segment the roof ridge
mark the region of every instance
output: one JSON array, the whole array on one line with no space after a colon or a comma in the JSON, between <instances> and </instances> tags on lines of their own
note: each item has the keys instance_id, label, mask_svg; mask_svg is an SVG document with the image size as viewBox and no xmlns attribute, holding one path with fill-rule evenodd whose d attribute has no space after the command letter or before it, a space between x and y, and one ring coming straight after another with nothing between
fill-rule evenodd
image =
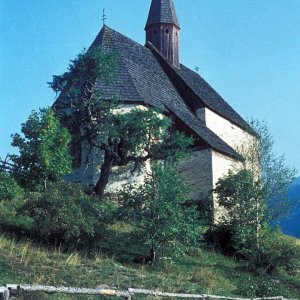
<instances>
[{"instance_id":1,"label":"roof ridge","mask_svg":"<svg viewBox=\"0 0 300 300\"><path fill-rule=\"evenodd\" d=\"M244 129L248 131L251 135L256 135L254 131L242 117L226 102L221 95L212 88L212 86L197 73L193 71L187 67L185 65L181 64L180 65L188 70L198 77L200 80L204 81L207 86L219 97L219 101L222 101L224 105L225 105L230 109L244 122L243 126L236 121L226 115L218 110L206 100L200 97L198 93L195 90L180 73L180 69L175 68L174 66L170 64L154 45L148 41L147 41L146 45L150 50L154 51L156 55L158 55L160 59L164 61L165 64L167 64L168 68L172 70L178 77L196 97L204 106L210 109L215 113L229 121L233 123L239 127ZM169 75L170 80L173 81L172 80Z\"/></svg>"}]
</instances>

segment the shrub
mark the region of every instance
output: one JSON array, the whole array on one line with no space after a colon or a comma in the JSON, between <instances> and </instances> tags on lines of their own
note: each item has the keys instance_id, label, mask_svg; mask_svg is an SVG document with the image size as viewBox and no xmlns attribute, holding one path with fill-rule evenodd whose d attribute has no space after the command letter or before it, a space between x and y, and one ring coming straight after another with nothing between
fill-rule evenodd
<instances>
[{"instance_id":1,"label":"shrub","mask_svg":"<svg viewBox=\"0 0 300 300\"><path fill-rule=\"evenodd\" d=\"M22 189L19 186L13 178L9 175L5 173L0 173L0 202L4 202L4 201L8 203L9 201L13 201L14 199L18 199L22 197L23 193Z\"/></svg>"},{"instance_id":2,"label":"shrub","mask_svg":"<svg viewBox=\"0 0 300 300\"><path fill-rule=\"evenodd\" d=\"M95 240L101 238L105 232L106 224L110 222L113 210L113 206L107 203L103 202L97 197L86 195L79 185L65 182L58 182L49 186L47 190L42 193L31 193L29 198L24 207L25 213L33 219L32 233L36 238L52 244L64 243L68 248L92 246Z\"/></svg>"},{"instance_id":3,"label":"shrub","mask_svg":"<svg viewBox=\"0 0 300 300\"><path fill-rule=\"evenodd\" d=\"M291 294L289 290L284 288L278 284L279 283L274 280L260 277L252 277L248 276L248 277L240 279L240 280L237 285L237 289L236 292L237 294L242 296L251 298L260 297L277 297L275 296L291 297Z\"/></svg>"},{"instance_id":4,"label":"shrub","mask_svg":"<svg viewBox=\"0 0 300 300\"><path fill-rule=\"evenodd\" d=\"M24 192L22 189L10 175L4 173L0 173L0 226L2 230L13 232L19 234L23 234L28 231L31 225L31 221L29 217L19 215L18 211L24 204Z\"/></svg>"},{"instance_id":5,"label":"shrub","mask_svg":"<svg viewBox=\"0 0 300 300\"><path fill-rule=\"evenodd\" d=\"M247 256L246 257L248 261L248 267L253 270L253 269L262 268L269 273L273 272L280 268L284 268L288 273L292 273L298 270L300 266L300 251L299 247L293 239L286 236L277 231L273 231L270 229L261 230L259 238L259 248L257 252Z\"/></svg>"}]
</instances>

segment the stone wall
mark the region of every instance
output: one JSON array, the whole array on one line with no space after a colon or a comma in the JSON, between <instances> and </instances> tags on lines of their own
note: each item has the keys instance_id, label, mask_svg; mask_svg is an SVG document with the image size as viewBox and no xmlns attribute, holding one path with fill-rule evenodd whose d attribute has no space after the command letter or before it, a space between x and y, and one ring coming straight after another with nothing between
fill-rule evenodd
<instances>
[{"instance_id":1,"label":"stone wall","mask_svg":"<svg viewBox=\"0 0 300 300\"><path fill-rule=\"evenodd\" d=\"M179 166L179 170L184 179L186 180L191 190L190 197L191 199L196 200L206 199L210 195L212 188L212 150L210 149L199 151L195 151L191 153L190 157L180 162Z\"/></svg>"}]
</instances>

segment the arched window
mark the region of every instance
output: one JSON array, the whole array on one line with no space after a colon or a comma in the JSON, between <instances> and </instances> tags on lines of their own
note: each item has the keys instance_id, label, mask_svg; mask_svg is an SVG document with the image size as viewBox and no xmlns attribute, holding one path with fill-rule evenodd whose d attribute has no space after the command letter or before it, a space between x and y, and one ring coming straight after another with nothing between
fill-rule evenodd
<instances>
[{"instance_id":1,"label":"arched window","mask_svg":"<svg viewBox=\"0 0 300 300\"><path fill-rule=\"evenodd\" d=\"M169 29L166 29L166 34L169 34Z\"/></svg>"}]
</instances>

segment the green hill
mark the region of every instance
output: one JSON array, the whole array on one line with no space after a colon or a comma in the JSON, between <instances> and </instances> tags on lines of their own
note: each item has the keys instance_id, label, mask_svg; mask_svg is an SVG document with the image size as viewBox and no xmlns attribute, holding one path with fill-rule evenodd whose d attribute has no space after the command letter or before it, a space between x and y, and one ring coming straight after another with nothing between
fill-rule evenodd
<instances>
[{"instance_id":1,"label":"green hill","mask_svg":"<svg viewBox=\"0 0 300 300\"><path fill-rule=\"evenodd\" d=\"M293 276L281 271L271 276L260 274L254 274L246 272L242 264L205 248L196 249L184 257L171 258L167 257L161 258L154 266L137 264L128 261L121 263L119 258L115 258L99 253L88 254L82 253L64 253L60 248L50 249L24 241L20 241L3 234L0 238L0 286L10 283L21 283L94 288L104 285L119 288L126 288L130 287L156 289L161 291L215 294L229 296L251 296L255 289L267 291L268 295L276 294L298 299L300 292L300 273ZM92 297L38 294L24 297L24 299L97 299ZM116 249L122 245L115 244Z\"/></svg>"}]
</instances>

